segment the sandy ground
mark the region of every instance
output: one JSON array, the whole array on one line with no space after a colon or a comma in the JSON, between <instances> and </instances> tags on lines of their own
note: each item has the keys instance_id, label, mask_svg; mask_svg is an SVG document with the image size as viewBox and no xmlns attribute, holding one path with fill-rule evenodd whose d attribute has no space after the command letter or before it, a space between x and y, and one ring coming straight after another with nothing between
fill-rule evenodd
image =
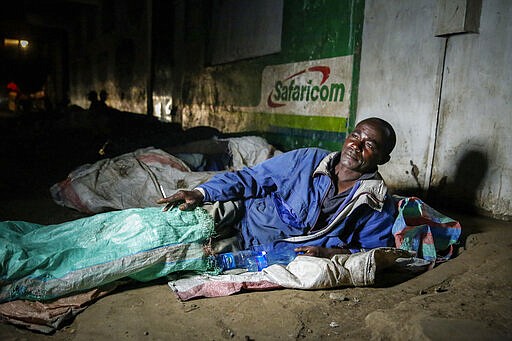
<instances>
[{"instance_id":1,"label":"sandy ground","mask_svg":"<svg viewBox=\"0 0 512 341\"><path fill-rule=\"evenodd\" d=\"M461 222L463 229L463 238L457 257L431 270L405 282L364 288L345 288L315 291L283 290L244 293L226 297L180 302L164 281L140 285L127 286L95 302L68 324L51 335L39 334L7 324L0 324L0 340L107 340L229 340L322 339L343 340L512 340L512 223L440 210ZM62 134L41 123L27 130L27 123L5 118L2 122L1 151L0 220L22 220L45 224L56 223L82 217L80 213L58 206L51 200L48 190L50 185L63 179L70 170L83 163L95 160L99 142L82 130Z\"/></svg>"}]
</instances>

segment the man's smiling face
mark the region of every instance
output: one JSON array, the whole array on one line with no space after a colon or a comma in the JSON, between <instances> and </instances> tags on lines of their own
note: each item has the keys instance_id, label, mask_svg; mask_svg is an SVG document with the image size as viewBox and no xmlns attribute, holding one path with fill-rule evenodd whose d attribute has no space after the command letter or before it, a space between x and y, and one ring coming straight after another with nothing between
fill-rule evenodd
<instances>
[{"instance_id":1,"label":"man's smiling face","mask_svg":"<svg viewBox=\"0 0 512 341\"><path fill-rule=\"evenodd\" d=\"M378 164L383 164L389 160L389 155L387 150L386 129L377 121L371 119L360 122L355 128L347 137L343 145L341 152L341 157L340 162L343 167L362 174L375 171Z\"/></svg>"}]
</instances>

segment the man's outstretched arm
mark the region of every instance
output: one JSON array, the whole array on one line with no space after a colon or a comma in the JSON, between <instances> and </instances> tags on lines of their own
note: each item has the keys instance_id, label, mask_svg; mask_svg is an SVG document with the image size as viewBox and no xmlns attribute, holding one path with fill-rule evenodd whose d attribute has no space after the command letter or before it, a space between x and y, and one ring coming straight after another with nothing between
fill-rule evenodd
<instances>
[{"instance_id":1,"label":"man's outstretched arm","mask_svg":"<svg viewBox=\"0 0 512 341\"><path fill-rule=\"evenodd\" d=\"M337 254L351 254L350 250L345 248L328 248L317 246L301 246L294 249L295 252L298 252L303 255L324 258L331 258Z\"/></svg>"},{"instance_id":2,"label":"man's outstretched arm","mask_svg":"<svg viewBox=\"0 0 512 341\"><path fill-rule=\"evenodd\" d=\"M174 194L168 197L160 199L156 202L159 204L167 204L163 209L164 212L175 206L179 204L179 210L192 210L203 203L204 197L200 190L195 189L193 190L180 190Z\"/></svg>"}]
</instances>

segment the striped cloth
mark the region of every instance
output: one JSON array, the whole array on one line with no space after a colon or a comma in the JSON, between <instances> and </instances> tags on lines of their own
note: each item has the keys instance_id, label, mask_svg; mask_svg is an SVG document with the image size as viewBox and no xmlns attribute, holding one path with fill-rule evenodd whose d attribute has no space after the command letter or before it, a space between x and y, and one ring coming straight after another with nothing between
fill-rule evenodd
<instances>
[{"instance_id":1,"label":"striped cloth","mask_svg":"<svg viewBox=\"0 0 512 341\"><path fill-rule=\"evenodd\" d=\"M418 198L414 197L407 197L400 200L398 204L399 211L392 230L395 239L396 247L405 250L416 253L416 257L435 262L441 262L449 259L453 253L453 245L456 244L461 233L461 225L456 221L442 214L426 204Z\"/></svg>"}]
</instances>

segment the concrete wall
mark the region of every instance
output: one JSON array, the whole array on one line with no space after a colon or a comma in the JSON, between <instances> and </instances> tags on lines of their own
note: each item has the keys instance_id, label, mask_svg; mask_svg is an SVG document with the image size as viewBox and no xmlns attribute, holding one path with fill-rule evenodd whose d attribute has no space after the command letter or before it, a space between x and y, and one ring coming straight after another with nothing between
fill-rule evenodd
<instances>
[{"instance_id":1,"label":"concrete wall","mask_svg":"<svg viewBox=\"0 0 512 341\"><path fill-rule=\"evenodd\" d=\"M98 93L102 90L107 90L108 96L107 104L119 110L137 113L147 113L147 92L150 61L150 23L150 1L130 1L123 3L106 0L97 2L97 4L79 8L74 15L75 19L70 29L69 40L70 87L69 94L71 103L88 109L90 103L87 99L88 92L92 90Z\"/></svg>"},{"instance_id":2,"label":"concrete wall","mask_svg":"<svg viewBox=\"0 0 512 341\"><path fill-rule=\"evenodd\" d=\"M209 37L215 0L197 0L177 1L155 0L127 2L99 0L80 12L70 33L70 98L72 103L87 107L87 91L106 89L110 95L108 104L120 110L153 114L163 120L181 122L184 128L207 125L228 133L259 133L281 149L315 146L338 149L346 132L360 119L375 115L388 119L398 131L398 144L391 161L381 169L389 185L398 191L418 194L430 201L475 209L497 217L511 217L511 136L507 133L511 126L511 22L511 2L506 0L482 0L479 29L475 33L435 36L440 24L437 12L438 2L456 10L460 4L479 3L479 0L388 0L345 0L301 1L283 0L283 20L280 52L218 65L212 65ZM291 88L291 79L309 92L315 85L318 92L327 74L328 82L344 88L344 97L337 103L305 100L289 100L296 95L278 96L278 81Z\"/></svg>"},{"instance_id":3,"label":"concrete wall","mask_svg":"<svg viewBox=\"0 0 512 341\"><path fill-rule=\"evenodd\" d=\"M199 0L182 1L178 1L171 12L174 16L174 64L166 77L173 78L173 89L166 94L164 88L159 94L163 106L170 103L177 108L177 118L185 128L203 125L212 126L226 133L257 132L262 134L272 142L285 149L314 145L337 149L343 135L355 114L354 97L357 93L350 90L357 85L360 36L362 25L363 1L357 0L294 1L290 0L283 1L283 23L280 51L272 54L216 65L210 64L209 37L209 24L215 15L209 1ZM326 65L331 68L329 82L338 77L337 81L345 85L345 96L333 110L315 109L306 100L280 107L268 107L267 102L271 89L267 86L301 71ZM295 84L308 81L310 76L314 78L312 86L321 80L320 73L306 72L303 79L295 78ZM260 27L256 27L254 34L265 31L265 23L261 22ZM247 35L246 40L250 41L253 37ZM156 82L162 77L157 73Z\"/></svg>"},{"instance_id":4,"label":"concrete wall","mask_svg":"<svg viewBox=\"0 0 512 341\"><path fill-rule=\"evenodd\" d=\"M108 105L120 110L153 115L165 121L180 122L184 128L199 126L212 126L226 133L258 133L280 148L284 150L306 146L318 146L330 149L338 149L347 128L353 125L359 72L359 56L364 6L364 0L288 0L252 2L205 0L172 1L162 0L130 1L97 0L80 12L70 35L70 102L85 108L89 106L86 96L89 91L105 89L109 94ZM245 6L253 7L252 16L260 15L268 20L256 20L246 27L222 27L223 21L214 21L226 10L224 6L240 11L240 16L247 15ZM251 52L248 58L233 60L238 51L223 64L212 63L218 57L212 49L212 43L234 38L235 45L227 49L236 49L236 43L244 43L240 48ZM268 54L258 56L258 44L270 36L275 45ZM278 82L296 92L280 96L272 87ZM246 23L237 19L238 15L230 15L233 25ZM280 16L279 24L271 25L278 10ZM270 96L279 103L268 104ZM222 36L212 36L216 30L222 32ZM268 26L275 26L273 31L268 32Z\"/></svg>"},{"instance_id":5,"label":"concrete wall","mask_svg":"<svg viewBox=\"0 0 512 341\"><path fill-rule=\"evenodd\" d=\"M438 192L449 198L461 198L463 204L470 205L474 200L478 207L497 216L512 216L512 136L510 132L512 125L512 24L512 2L505 0L483 0L479 34L457 35L449 38L446 53L446 64L444 72L439 121L439 125L433 169L431 186L437 187Z\"/></svg>"},{"instance_id":6,"label":"concrete wall","mask_svg":"<svg viewBox=\"0 0 512 341\"><path fill-rule=\"evenodd\" d=\"M512 215L512 159L510 149L512 138L508 131L512 126L511 85L512 41L512 25L509 19L512 14L512 4L506 0L482 0L479 32L436 37L436 1L390 1L366 0L357 120L376 114L389 120L397 130L398 142L390 163L381 169L390 186L401 191L414 191L450 207L473 209L497 217L510 219Z\"/></svg>"}]
</instances>

